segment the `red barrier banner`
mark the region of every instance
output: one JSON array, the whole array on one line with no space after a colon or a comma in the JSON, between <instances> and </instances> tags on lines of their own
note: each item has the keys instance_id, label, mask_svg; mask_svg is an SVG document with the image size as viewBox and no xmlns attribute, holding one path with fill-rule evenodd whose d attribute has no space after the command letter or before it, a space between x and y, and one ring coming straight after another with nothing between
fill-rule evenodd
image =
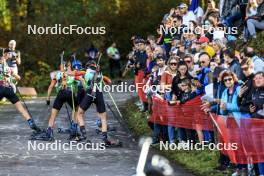
<instances>
[{"instance_id":1,"label":"red barrier banner","mask_svg":"<svg viewBox=\"0 0 264 176\"><path fill-rule=\"evenodd\" d=\"M152 102L153 100L152 110L152 114L149 120L154 123L158 124L167 125L184 128L189 129L202 130L206 130L213 131L213 123L209 116L202 111L201 110L201 97L199 96L183 104L179 105L172 105L174 106L169 105L166 101L161 99L154 96L153 95Z\"/></svg>"},{"instance_id":2,"label":"red barrier banner","mask_svg":"<svg viewBox=\"0 0 264 176\"><path fill-rule=\"evenodd\" d=\"M218 127L219 135L219 142L227 144L236 144L236 150L222 150L221 152L226 155L228 155L232 163L241 164L246 164L251 163L249 164L264 162L264 120L251 118L236 119L232 117L214 116L214 119Z\"/></svg>"},{"instance_id":3,"label":"red barrier banner","mask_svg":"<svg viewBox=\"0 0 264 176\"><path fill-rule=\"evenodd\" d=\"M138 70L138 75L135 76L135 83L137 92L139 97L141 101L146 102L148 102L146 95L143 90L144 86L143 79L144 81L144 75L145 75L144 71L140 70L139 72Z\"/></svg>"}]
</instances>

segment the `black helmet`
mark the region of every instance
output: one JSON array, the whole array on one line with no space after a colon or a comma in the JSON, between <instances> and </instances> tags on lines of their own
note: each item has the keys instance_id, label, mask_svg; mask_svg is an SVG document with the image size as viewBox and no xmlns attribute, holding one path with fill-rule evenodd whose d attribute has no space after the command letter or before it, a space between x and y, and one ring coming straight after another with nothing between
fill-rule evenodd
<instances>
[{"instance_id":1,"label":"black helmet","mask_svg":"<svg viewBox=\"0 0 264 176\"><path fill-rule=\"evenodd\" d=\"M96 70L97 65L95 61L93 60L89 60L86 64L86 69L91 68L89 69Z\"/></svg>"}]
</instances>

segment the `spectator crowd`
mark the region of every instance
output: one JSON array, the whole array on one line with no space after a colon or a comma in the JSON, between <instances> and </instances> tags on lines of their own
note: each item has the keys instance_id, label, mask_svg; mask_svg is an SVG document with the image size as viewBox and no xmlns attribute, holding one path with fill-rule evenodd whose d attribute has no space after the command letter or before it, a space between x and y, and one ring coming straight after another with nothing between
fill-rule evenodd
<instances>
[{"instance_id":1,"label":"spectator crowd","mask_svg":"<svg viewBox=\"0 0 264 176\"><path fill-rule=\"evenodd\" d=\"M211 86L211 95L205 96L201 110L205 113L212 113L225 116L231 116L237 119L246 118L253 118L264 119L264 58L256 53L254 48L248 46L248 41L257 38L257 33L264 29L264 0L258 0L241 1L233 0L220 0L218 5L212 0L208 2L207 9L202 9L199 5L198 1L192 0L189 6L184 3L179 4L176 8L172 8L163 18L161 23L157 28L157 35L149 35L145 40L140 36L133 36L131 40L133 44L133 49L129 54L129 62L126 69L133 69L135 76L135 83L137 83L138 93L140 100L139 106L142 111L148 111L151 115L152 109L152 98L155 96L167 101L169 105L174 106L185 103L190 100L198 96L203 96L208 94L208 90L207 86ZM185 142L194 136L197 136L196 141L200 141L215 142L215 132L193 130L181 128L176 128L170 125L163 125L152 123L153 133L153 144L158 143L162 140L170 143ZM246 164L236 164L233 175L246 175L251 172ZM219 170L224 170L230 166L230 159L222 153L219 160L220 165ZM264 175L264 163L255 163L254 170L255 175ZM143 89L139 84L147 85L153 87L150 89ZM238 41L242 41L243 44L238 45ZM194 135L187 135L190 133Z\"/></svg>"}]
</instances>

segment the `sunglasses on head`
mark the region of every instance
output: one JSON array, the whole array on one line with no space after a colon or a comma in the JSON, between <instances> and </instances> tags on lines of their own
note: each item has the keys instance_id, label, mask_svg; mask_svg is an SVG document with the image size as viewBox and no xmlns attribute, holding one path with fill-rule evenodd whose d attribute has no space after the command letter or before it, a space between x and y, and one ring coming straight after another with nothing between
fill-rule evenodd
<instances>
[{"instance_id":1,"label":"sunglasses on head","mask_svg":"<svg viewBox=\"0 0 264 176\"><path fill-rule=\"evenodd\" d=\"M228 78L224 79L224 81L225 82L229 81L229 82L233 80L232 78Z\"/></svg>"}]
</instances>

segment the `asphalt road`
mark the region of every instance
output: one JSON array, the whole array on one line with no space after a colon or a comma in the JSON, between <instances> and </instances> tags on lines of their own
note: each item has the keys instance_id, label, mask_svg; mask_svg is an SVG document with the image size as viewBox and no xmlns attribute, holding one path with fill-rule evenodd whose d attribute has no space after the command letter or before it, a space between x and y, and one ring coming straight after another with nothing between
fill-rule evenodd
<instances>
[{"instance_id":1,"label":"asphalt road","mask_svg":"<svg viewBox=\"0 0 264 176\"><path fill-rule=\"evenodd\" d=\"M85 114L86 129L87 131L88 137L94 144L93 150L77 150L76 147L71 150L40 150L41 148L47 142L37 141L36 143L40 148L39 150L33 150L34 142L30 147L29 139L31 132L26 122L20 116L12 105L4 105L0 107L0 175L15 175L50 176L57 175L70 176L74 175L85 176L129 176L134 175L140 151L137 143L130 138L127 132L118 122L113 116L111 112L107 108L108 122L111 126L117 127L117 131L110 134L124 143L122 148L107 148L104 150L95 150L99 148L96 145L101 142L100 137L95 131L96 127L96 112L95 107L91 107ZM48 107L43 99L35 99L26 102L37 124L44 128L47 128L47 120L50 113L50 107ZM56 121L56 126L66 129L69 125L67 118L66 108L63 107ZM118 104L120 106L132 96L132 94L122 93L114 93L114 97ZM68 143L67 139L68 135L55 133L55 137L61 144ZM178 166L174 166L175 170L176 170L175 175L190 175L185 170ZM108 103L112 104L108 96L106 94L105 98Z\"/></svg>"}]
</instances>

